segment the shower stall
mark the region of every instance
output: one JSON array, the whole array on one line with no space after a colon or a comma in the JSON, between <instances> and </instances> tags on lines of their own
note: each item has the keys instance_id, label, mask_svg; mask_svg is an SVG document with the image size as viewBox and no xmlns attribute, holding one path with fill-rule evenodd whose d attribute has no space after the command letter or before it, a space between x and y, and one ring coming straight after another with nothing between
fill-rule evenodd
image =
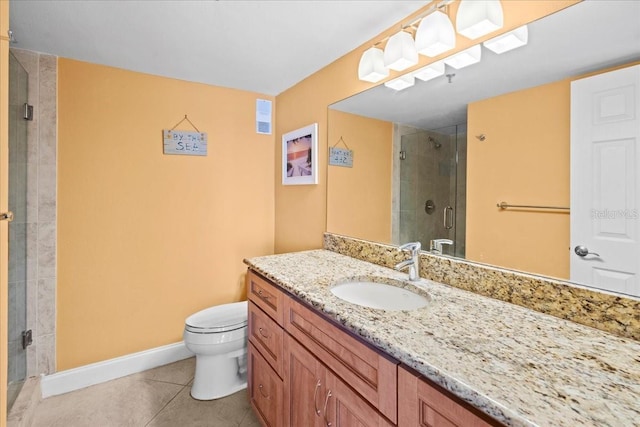
<instances>
[{"instance_id":1,"label":"shower stall","mask_svg":"<svg viewBox=\"0 0 640 427\"><path fill-rule=\"evenodd\" d=\"M28 74L11 52L9 58L9 209L14 215L13 221L9 223L8 309L8 370L7 381L8 410L11 408L22 387L27 374L27 361L26 346L32 337L27 329L27 207L27 122L30 111L28 103Z\"/></svg>"},{"instance_id":2,"label":"shower stall","mask_svg":"<svg viewBox=\"0 0 640 427\"><path fill-rule=\"evenodd\" d=\"M423 250L429 250L431 240L442 239L442 254L464 258L465 252L466 178L466 124L431 130L422 130L414 129L415 132L405 134L400 137L399 186L399 226L398 243L417 241L421 242Z\"/></svg>"}]
</instances>

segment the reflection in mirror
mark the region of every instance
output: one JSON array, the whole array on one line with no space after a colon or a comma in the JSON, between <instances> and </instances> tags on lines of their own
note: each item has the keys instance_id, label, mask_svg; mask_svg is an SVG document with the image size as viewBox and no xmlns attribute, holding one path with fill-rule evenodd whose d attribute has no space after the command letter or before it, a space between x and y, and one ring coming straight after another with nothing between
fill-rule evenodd
<instances>
[{"instance_id":1,"label":"reflection in mirror","mask_svg":"<svg viewBox=\"0 0 640 427\"><path fill-rule=\"evenodd\" d=\"M573 280L574 246L581 244L570 231L579 213L573 197L581 197L572 189L571 116L571 82L584 77L634 65L640 60L640 1L585 1L530 24L528 45L500 55L483 48L481 63L459 70L447 69L452 78L440 77L398 92L381 85L329 106L329 145L342 137L354 152L353 168L328 167L327 231L372 241L397 244L418 240L426 251L431 240L444 239L452 243L442 245L442 254L561 279ZM582 283L628 294L640 294L636 273L615 272L617 282L636 283L607 286L595 270L606 271L605 262L590 255L579 259L596 265L590 279L579 279ZM624 208L633 213L640 195L632 183L618 181L615 185L635 194L626 200ZM499 209L499 202L521 205L566 207L571 209L512 208ZM626 230L640 230L638 216L627 215ZM631 261L640 266L640 249L636 248ZM603 239L616 239L611 233Z\"/></svg>"}]
</instances>

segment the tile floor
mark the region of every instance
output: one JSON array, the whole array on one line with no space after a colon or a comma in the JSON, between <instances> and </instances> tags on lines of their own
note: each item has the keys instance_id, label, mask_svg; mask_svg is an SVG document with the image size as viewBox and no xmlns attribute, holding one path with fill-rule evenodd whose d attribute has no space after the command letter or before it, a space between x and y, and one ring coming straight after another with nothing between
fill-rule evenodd
<instances>
[{"instance_id":1,"label":"tile floor","mask_svg":"<svg viewBox=\"0 0 640 427\"><path fill-rule=\"evenodd\" d=\"M32 427L202 427L256 427L260 426L249 405L246 389L225 398L211 401L197 401L190 397L190 384L193 378L195 359L191 358L182 361L65 394L44 399L37 407L33 419Z\"/></svg>"}]
</instances>

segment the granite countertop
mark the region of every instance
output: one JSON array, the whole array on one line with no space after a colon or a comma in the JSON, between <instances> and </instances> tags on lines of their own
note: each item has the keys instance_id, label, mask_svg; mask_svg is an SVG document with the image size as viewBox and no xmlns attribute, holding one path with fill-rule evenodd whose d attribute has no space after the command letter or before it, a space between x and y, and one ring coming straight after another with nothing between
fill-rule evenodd
<instances>
[{"instance_id":1,"label":"granite countertop","mask_svg":"<svg viewBox=\"0 0 640 427\"><path fill-rule=\"evenodd\" d=\"M426 307L411 311L388 311L371 309L349 303L335 297L330 291L332 285L357 277L407 281L407 274L325 250L309 251L252 258L244 261L248 266L382 350L491 416L509 426L640 426L640 343L514 305L424 279L416 283L429 294L431 301Z\"/></svg>"}]
</instances>

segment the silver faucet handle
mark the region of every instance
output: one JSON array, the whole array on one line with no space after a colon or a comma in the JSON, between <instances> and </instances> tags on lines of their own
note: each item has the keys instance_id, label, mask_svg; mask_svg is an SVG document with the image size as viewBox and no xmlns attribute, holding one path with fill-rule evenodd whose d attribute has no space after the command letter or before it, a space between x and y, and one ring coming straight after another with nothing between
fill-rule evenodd
<instances>
[{"instance_id":1,"label":"silver faucet handle","mask_svg":"<svg viewBox=\"0 0 640 427\"><path fill-rule=\"evenodd\" d=\"M403 251L404 250L408 250L412 252L417 252L421 250L421 243L419 242L411 242L404 244L399 247L399 250Z\"/></svg>"},{"instance_id":2,"label":"silver faucet handle","mask_svg":"<svg viewBox=\"0 0 640 427\"><path fill-rule=\"evenodd\" d=\"M439 254L443 253L442 252L442 246L445 245L453 245L453 241L449 239L432 239L434 240L430 240L430 251Z\"/></svg>"},{"instance_id":3,"label":"silver faucet handle","mask_svg":"<svg viewBox=\"0 0 640 427\"><path fill-rule=\"evenodd\" d=\"M454 242L452 240L448 239L436 239L431 241L435 243L436 244L444 245L443 244L449 245L453 245Z\"/></svg>"}]
</instances>

